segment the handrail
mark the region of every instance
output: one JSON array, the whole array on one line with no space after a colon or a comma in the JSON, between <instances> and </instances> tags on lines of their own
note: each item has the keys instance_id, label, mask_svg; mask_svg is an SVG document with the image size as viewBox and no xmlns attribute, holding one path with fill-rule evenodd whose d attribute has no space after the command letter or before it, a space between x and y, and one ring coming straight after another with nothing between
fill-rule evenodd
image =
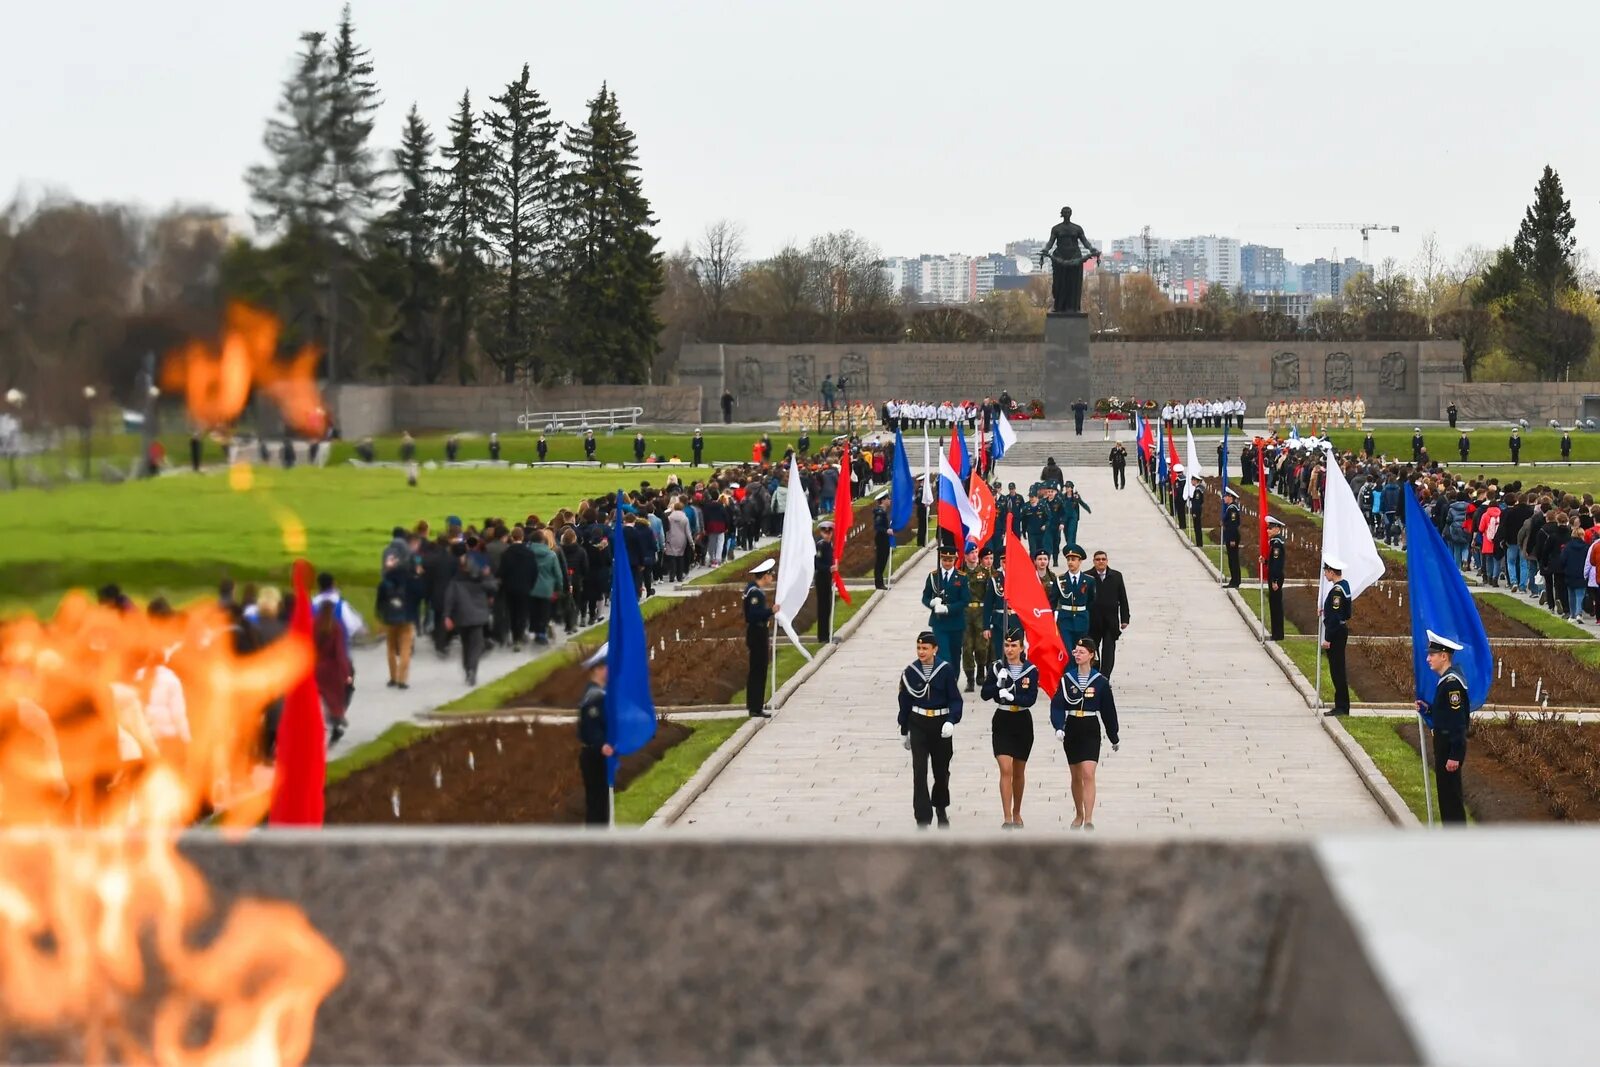
<instances>
[{"instance_id":1,"label":"handrail","mask_svg":"<svg viewBox=\"0 0 1600 1067\"><path fill-rule=\"evenodd\" d=\"M616 429L637 427L643 414L643 407L633 406L563 411L527 412L517 417L518 426L530 432L559 432L565 430L581 432L593 429L604 429L609 433Z\"/></svg>"}]
</instances>

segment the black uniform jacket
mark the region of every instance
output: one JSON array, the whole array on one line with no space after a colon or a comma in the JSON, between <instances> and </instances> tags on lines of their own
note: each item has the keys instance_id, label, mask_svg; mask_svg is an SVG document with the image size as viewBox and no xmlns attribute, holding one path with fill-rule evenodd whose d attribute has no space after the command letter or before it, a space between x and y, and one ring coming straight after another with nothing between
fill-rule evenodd
<instances>
[{"instance_id":1,"label":"black uniform jacket","mask_svg":"<svg viewBox=\"0 0 1600 1067\"><path fill-rule=\"evenodd\" d=\"M1109 680L1097 670L1092 670L1087 680L1080 683L1074 666L1063 678L1057 693L1052 697L1050 712L1052 726L1058 731L1063 729L1068 715L1097 713L1103 722L1107 737L1115 744L1119 743L1119 727L1113 693Z\"/></svg>"},{"instance_id":2,"label":"black uniform jacket","mask_svg":"<svg viewBox=\"0 0 1600 1067\"><path fill-rule=\"evenodd\" d=\"M909 719L914 713L913 708L946 710L951 723L959 723L962 717L963 701L957 680L958 672L943 660L936 660L933 675L925 682L922 676L919 663L914 662L903 670L898 693L899 705L898 722L901 734L909 732Z\"/></svg>"},{"instance_id":3,"label":"black uniform jacket","mask_svg":"<svg viewBox=\"0 0 1600 1067\"><path fill-rule=\"evenodd\" d=\"M1031 708L1037 701L1039 680L1037 669L1025 659L1023 673L1014 680L1010 677L1008 662L1002 659L992 663L989 677L983 683L980 694L983 699L1000 702L999 689L1009 689L1015 699L1009 703L1001 703L1004 708Z\"/></svg>"}]
</instances>

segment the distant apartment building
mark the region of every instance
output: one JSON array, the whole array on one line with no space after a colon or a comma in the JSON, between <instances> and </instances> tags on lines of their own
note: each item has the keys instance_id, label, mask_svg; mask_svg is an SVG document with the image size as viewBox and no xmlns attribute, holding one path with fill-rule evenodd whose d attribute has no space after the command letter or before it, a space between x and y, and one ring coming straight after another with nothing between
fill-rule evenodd
<instances>
[{"instance_id":1,"label":"distant apartment building","mask_svg":"<svg viewBox=\"0 0 1600 1067\"><path fill-rule=\"evenodd\" d=\"M1274 312L1288 316L1301 323L1309 316L1318 297L1309 293L1253 292L1250 297L1254 310L1262 312Z\"/></svg>"},{"instance_id":2,"label":"distant apartment building","mask_svg":"<svg viewBox=\"0 0 1600 1067\"><path fill-rule=\"evenodd\" d=\"M1300 267L1300 293L1322 299L1337 299L1342 297L1345 285L1359 274L1370 273L1371 268L1356 258L1348 257L1340 264L1320 257L1314 261Z\"/></svg>"},{"instance_id":3,"label":"distant apartment building","mask_svg":"<svg viewBox=\"0 0 1600 1067\"><path fill-rule=\"evenodd\" d=\"M1210 284L1223 286L1231 290L1241 285L1241 243L1235 238L1212 235L1204 235L1174 240L1172 244L1172 254L1174 258L1181 255L1203 260L1205 264L1204 280Z\"/></svg>"},{"instance_id":4,"label":"distant apartment building","mask_svg":"<svg viewBox=\"0 0 1600 1067\"><path fill-rule=\"evenodd\" d=\"M1243 244L1240 249L1241 288L1250 293L1280 293L1285 291L1288 278L1288 269L1283 249L1255 244Z\"/></svg>"},{"instance_id":5,"label":"distant apartment building","mask_svg":"<svg viewBox=\"0 0 1600 1067\"><path fill-rule=\"evenodd\" d=\"M1009 257L1025 259L1030 259L1036 261L1045 244L1044 240L1028 239L1007 242L1004 248L1004 254Z\"/></svg>"}]
</instances>

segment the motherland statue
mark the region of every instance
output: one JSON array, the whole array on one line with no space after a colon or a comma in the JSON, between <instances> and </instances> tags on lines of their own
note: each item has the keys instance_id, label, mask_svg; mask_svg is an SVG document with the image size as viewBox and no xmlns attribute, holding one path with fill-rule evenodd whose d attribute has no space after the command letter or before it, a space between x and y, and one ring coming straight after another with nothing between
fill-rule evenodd
<instances>
[{"instance_id":1,"label":"motherland statue","mask_svg":"<svg viewBox=\"0 0 1600 1067\"><path fill-rule=\"evenodd\" d=\"M1041 267L1046 257L1051 261L1053 274L1052 294L1053 300L1052 314L1081 315L1083 264L1088 258L1097 258L1102 254L1088 240L1082 227L1071 221L1072 209L1064 206L1061 210L1062 221L1053 227L1046 245L1039 255Z\"/></svg>"}]
</instances>

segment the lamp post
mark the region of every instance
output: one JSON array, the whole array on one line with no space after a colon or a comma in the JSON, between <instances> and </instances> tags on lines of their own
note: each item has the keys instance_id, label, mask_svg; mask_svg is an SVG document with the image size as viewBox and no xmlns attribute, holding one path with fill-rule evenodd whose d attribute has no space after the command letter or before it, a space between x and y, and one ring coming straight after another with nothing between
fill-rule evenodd
<instances>
[{"instance_id":1,"label":"lamp post","mask_svg":"<svg viewBox=\"0 0 1600 1067\"><path fill-rule=\"evenodd\" d=\"M18 388L10 388L5 395L6 402L13 412L14 427L7 445L8 459L8 484L13 491L18 487L16 462L21 443L20 435L21 429L21 407L26 398L24 393Z\"/></svg>"},{"instance_id":2,"label":"lamp post","mask_svg":"<svg viewBox=\"0 0 1600 1067\"><path fill-rule=\"evenodd\" d=\"M97 394L95 387L91 385L85 385L82 392L85 402L82 446L83 458L83 467L82 474L85 481L89 480L91 476L92 448L92 420L93 402Z\"/></svg>"}]
</instances>

